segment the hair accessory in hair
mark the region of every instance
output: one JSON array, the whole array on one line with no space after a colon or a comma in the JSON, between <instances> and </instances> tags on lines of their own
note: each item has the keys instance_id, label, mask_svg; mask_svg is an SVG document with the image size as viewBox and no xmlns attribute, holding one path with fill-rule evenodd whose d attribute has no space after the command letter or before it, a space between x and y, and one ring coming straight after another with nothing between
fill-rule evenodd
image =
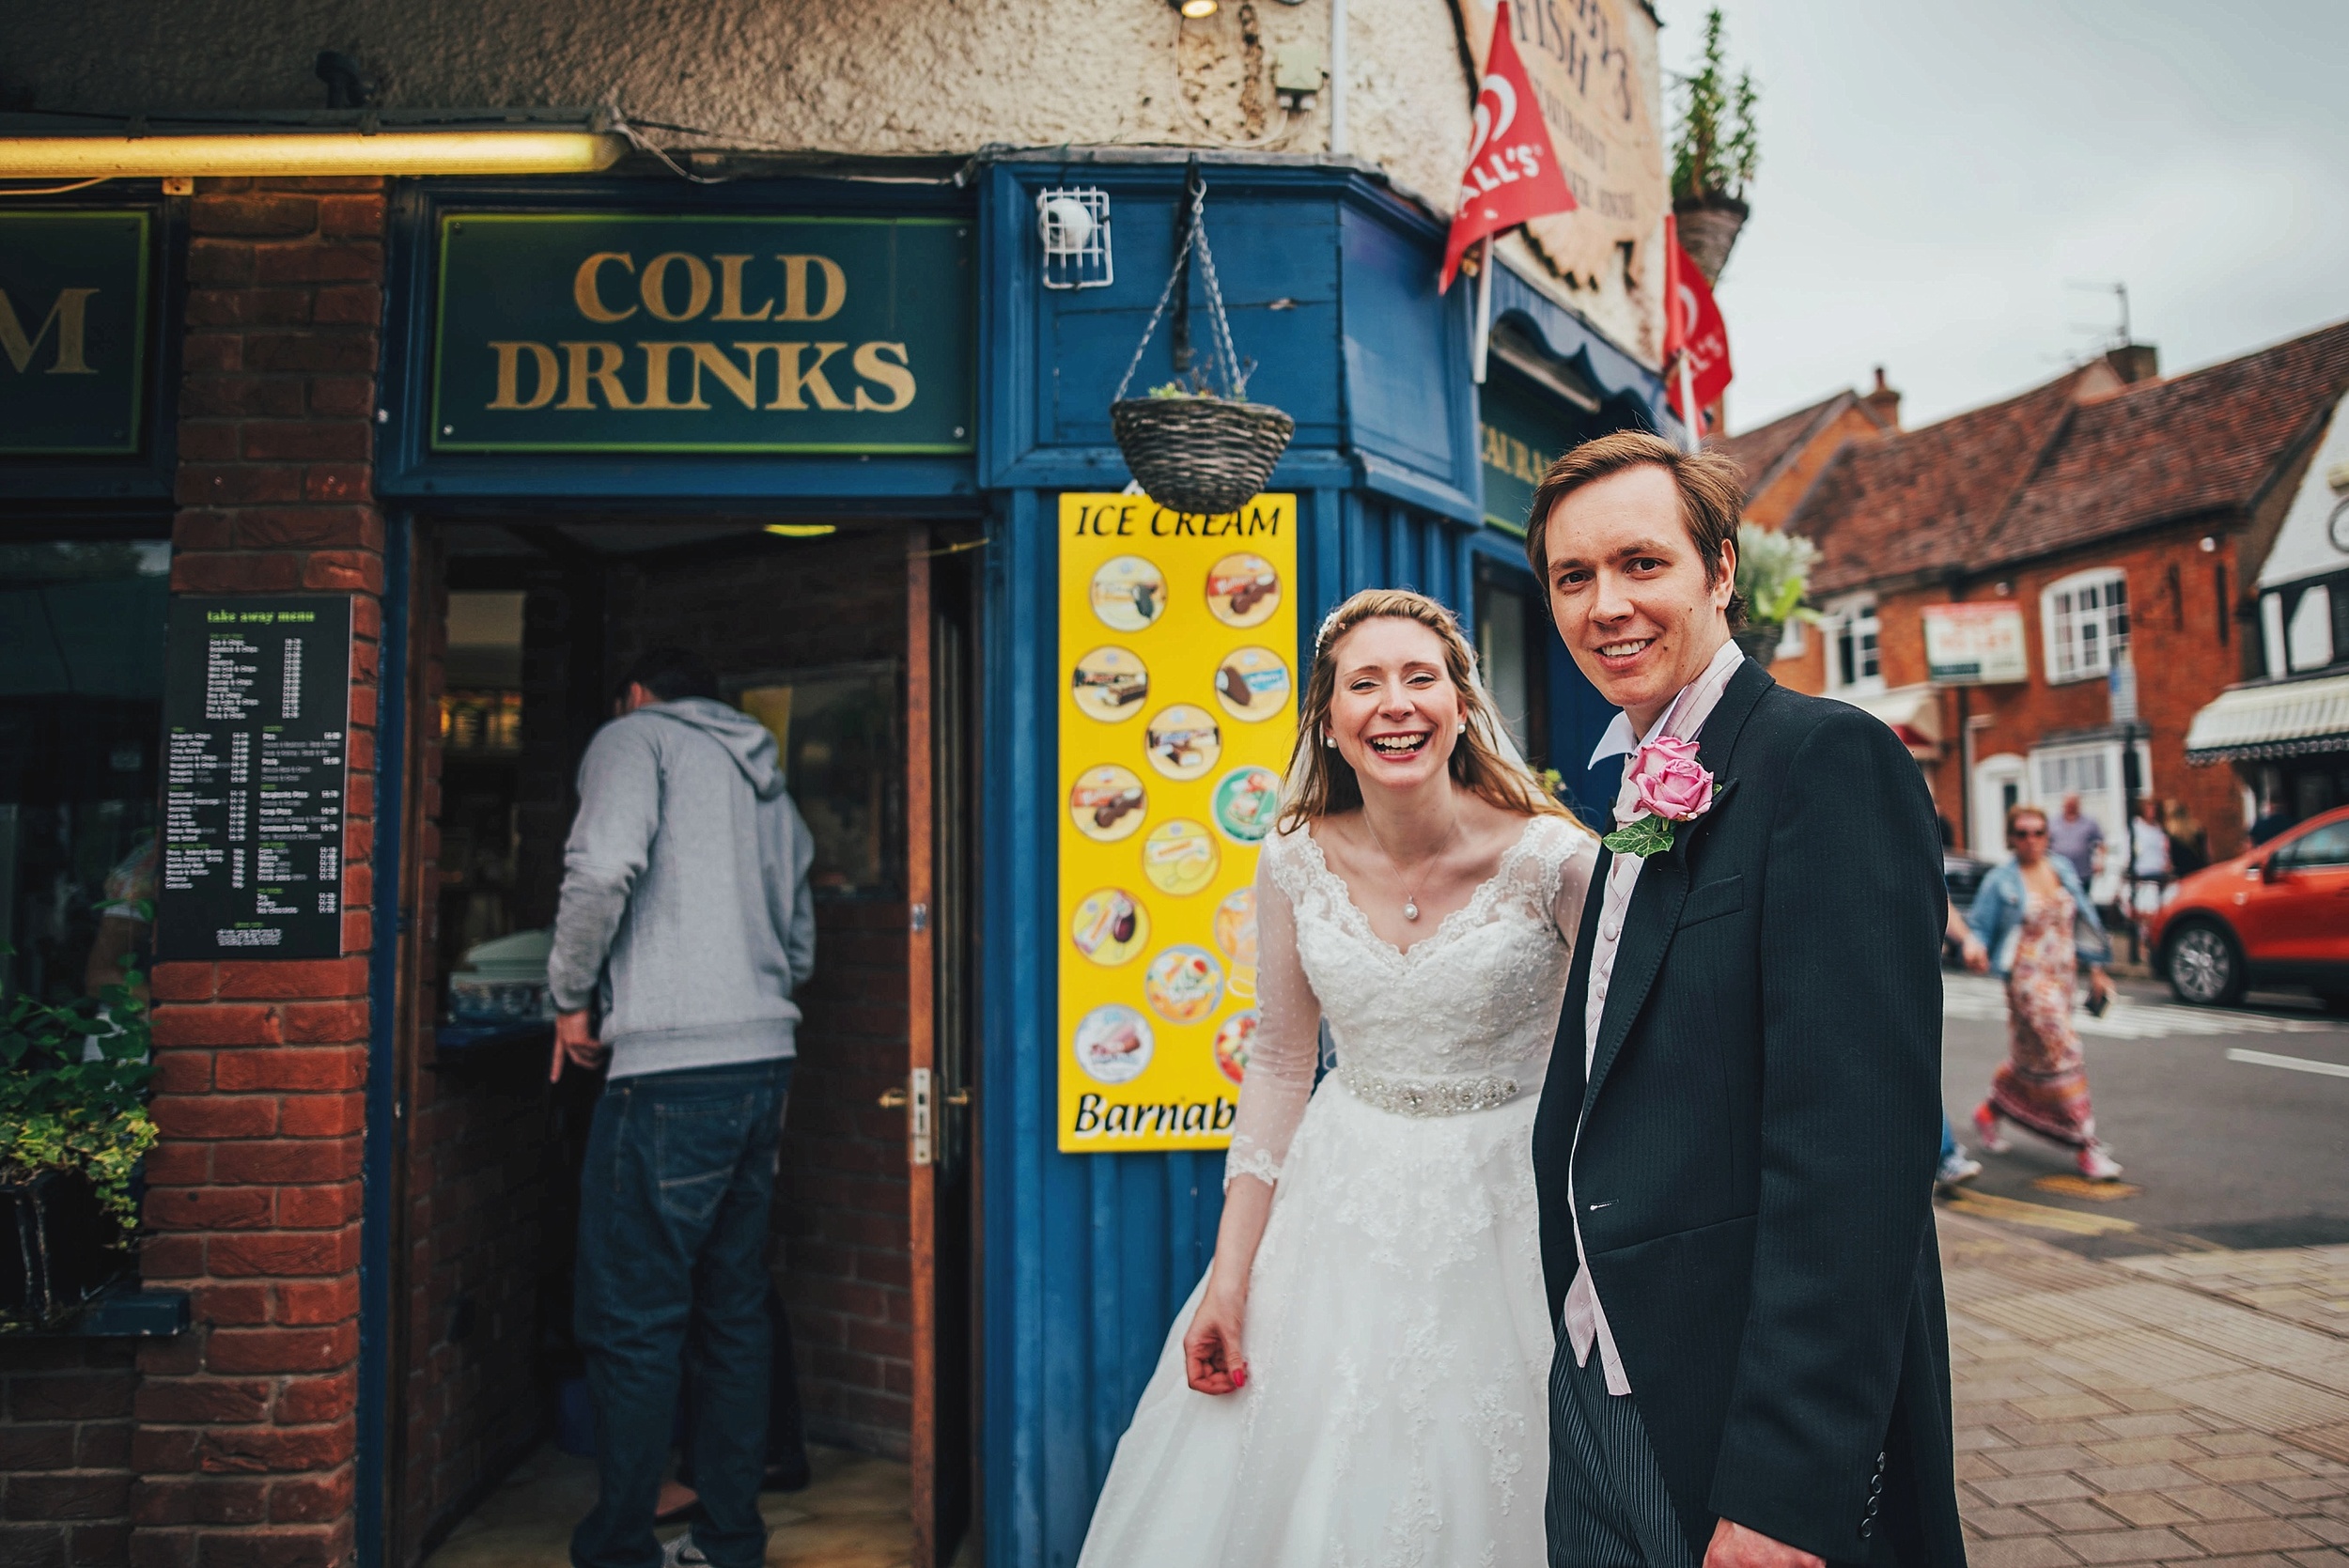
<instances>
[{"instance_id":1,"label":"hair accessory in hair","mask_svg":"<svg viewBox=\"0 0 2349 1568\"><path fill-rule=\"evenodd\" d=\"M1343 609L1343 605L1329 613L1321 623L1316 635L1315 649L1316 655L1323 650L1337 629Z\"/></svg>"}]
</instances>

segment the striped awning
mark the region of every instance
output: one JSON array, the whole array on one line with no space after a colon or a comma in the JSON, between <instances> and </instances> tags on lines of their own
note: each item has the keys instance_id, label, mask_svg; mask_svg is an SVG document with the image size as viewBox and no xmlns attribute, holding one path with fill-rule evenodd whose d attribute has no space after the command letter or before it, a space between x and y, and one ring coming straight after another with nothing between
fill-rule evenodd
<instances>
[{"instance_id":1,"label":"striped awning","mask_svg":"<svg viewBox=\"0 0 2349 1568\"><path fill-rule=\"evenodd\" d=\"M2197 765L2226 761L2268 759L2331 752L2349 752L2349 675L2297 679L2230 689L2196 714L2186 737L2186 760Z\"/></svg>"}]
</instances>

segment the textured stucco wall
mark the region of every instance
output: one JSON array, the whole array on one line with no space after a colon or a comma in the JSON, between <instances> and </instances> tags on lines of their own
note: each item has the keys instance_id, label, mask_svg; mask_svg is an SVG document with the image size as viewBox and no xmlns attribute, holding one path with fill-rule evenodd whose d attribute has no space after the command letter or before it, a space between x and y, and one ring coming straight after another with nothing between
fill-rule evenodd
<instances>
[{"instance_id":1,"label":"textured stucco wall","mask_svg":"<svg viewBox=\"0 0 2349 1568\"><path fill-rule=\"evenodd\" d=\"M19 7L0 66L0 107L132 112L319 107L325 98L312 66L319 50L342 49L361 61L387 108L615 104L634 119L672 122L712 133L661 138L686 146L739 146L881 155L969 151L984 145L1181 144L1312 153L1327 149L1327 99L1310 115L1283 112L1271 89L1272 58L1283 46L1306 45L1327 65L1329 0L1227 0L1213 19L1185 23L1165 0L879 0L818 5L794 0L82 0L82 4ZM1433 207L1447 211L1470 132L1470 84L1451 0L1349 0L1349 148ZM1646 355L1645 303L1615 278L1600 290L1556 291L1620 344Z\"/></svg>"}]
</instances>

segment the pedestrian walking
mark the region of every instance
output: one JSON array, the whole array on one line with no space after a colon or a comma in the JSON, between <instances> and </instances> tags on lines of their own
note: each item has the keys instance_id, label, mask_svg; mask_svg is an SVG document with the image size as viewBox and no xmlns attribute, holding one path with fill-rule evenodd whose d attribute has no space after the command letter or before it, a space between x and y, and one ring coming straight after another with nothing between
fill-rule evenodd
<instances>
[{"instance_id":1,"label":"pedestrian walking","mask_svg":"<svg viewBox=\"0 0 2349 1568\"><path fill-rule=\"evenodd\" d=\"M2098 1140L2080 1046L2072 1022L2078 969L2088 967L2094 1009L2100 1012L2111 994L2105 930L2069 858L2049 852L2049 819L2038 806L2017 805L2007 812L2007 835L2014 857L1983 878L1968 922L1980 946L1968 951L1969 967L1996 971L2007 984L2010 1057L1994 1074L1990 1094L1972 1115L1983 1149L1998 1153L2009 1148L1999 1126L2007 1120L2074 1151L2080 1173L2093 1180L2117 1179L2122 1171Z\"/></svg>"},{"instance_id":2,"label":"pedestrian walking","mask_svg":"<svg viewBox=\"0 0 2349 1568\"><path fill-rule=\"evenodd\" d=\"M2163 825L2170 841L2170 861L2173 879L2181 879L2203 869L2210 863L2205 832L2199 821L2182 802L2171 799L2163 803Z\"/></svg>"},{"instance_id":3,"label":"pedestrian walking","mask_svg":"<svg viewBox=\"0 0 2349 1568\"><path fill-rule=\"evenodd\" d=\"M620 693L620 715L599 731L583 762L548 979L558 1011L552 1074L610 1063L595 1112L582 1178L575 1322L595 1407L599 1498L571 1536L573 1568L651 1568L664 1560L653 1519L682 1384L690 1389L688 1443L702 1511L668 1559L746 1568L764 1562L766 1529L757 1507L770 1413L769 1221L800 1012L791 998L813 970L815 925L808 881L814 841L785 788L773 737L756 721L720 701L710 669L679 649L655 649L636 660Z\"/></svg>"},{"instance_id":4,"label":"pedestrian walking","mask_svg":"<svg viewBox=\"0 0 2349 1568\"><path fill-rule=\"evenodd\" d=\"M2143 949L2145 922L2160 908L2162 890L2172 880L2171 838L2162 824L2160 802L2150 795L2141 800L2138 814L2130 821L2130 885L2128 900L2133 962L2139 961Z\"/></svg>"},{"instance_id":5,"label":"pedestrian walking","mask_svg":"<svg viewBox=\"0 0 2349 1568\"><path fill-rule=\"evenodd\" d=\"M2064 795L2060 816L2050 823L2041 815L2047 828L2047 848L2071 865L2083 891L2093 886L2105 843L2104 831L2095 818L2083 813L2081 798L2077 792Z\"/></svg>"},{"instance_id":6,"label":"pedestrian walking","mask_svg":"<svg viewBox=\"0 0 2349 1568\"><path fill-rule=\"evenodd\" d=\"M1944 1110L1941 1124L1941 1139L1936 1176L1936 1188L1946 1195L1980 1175L1983 1166L1960 1144ZM1963 962L1970 969L1975 967L1977 955L1983 952L1982 945L1966 922L1966 912L1952 904L1946 915L1944 939L1957 947Z\"/></svg>"}]
</instances>

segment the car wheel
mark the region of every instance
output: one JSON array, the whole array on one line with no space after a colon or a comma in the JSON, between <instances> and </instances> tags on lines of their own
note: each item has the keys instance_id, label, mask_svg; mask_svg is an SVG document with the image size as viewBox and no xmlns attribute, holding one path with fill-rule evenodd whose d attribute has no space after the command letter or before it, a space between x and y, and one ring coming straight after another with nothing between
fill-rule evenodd
<instances>
[{"instance_id":1,"label":"car wheel","mask_svg":"<svg viewBox=\"0 0 2349 1568\"><path fill-rule=\"evenodd\" d=\"M2221 1006L2232 1004L2242 994L2246 979L2244 962L2232 937L2221 927L2207 922L2193 922L2176 934L2168 944L2164 965L2174 995L2181 1001L2194 1005Z\"/></svg>"}]
</instances>

